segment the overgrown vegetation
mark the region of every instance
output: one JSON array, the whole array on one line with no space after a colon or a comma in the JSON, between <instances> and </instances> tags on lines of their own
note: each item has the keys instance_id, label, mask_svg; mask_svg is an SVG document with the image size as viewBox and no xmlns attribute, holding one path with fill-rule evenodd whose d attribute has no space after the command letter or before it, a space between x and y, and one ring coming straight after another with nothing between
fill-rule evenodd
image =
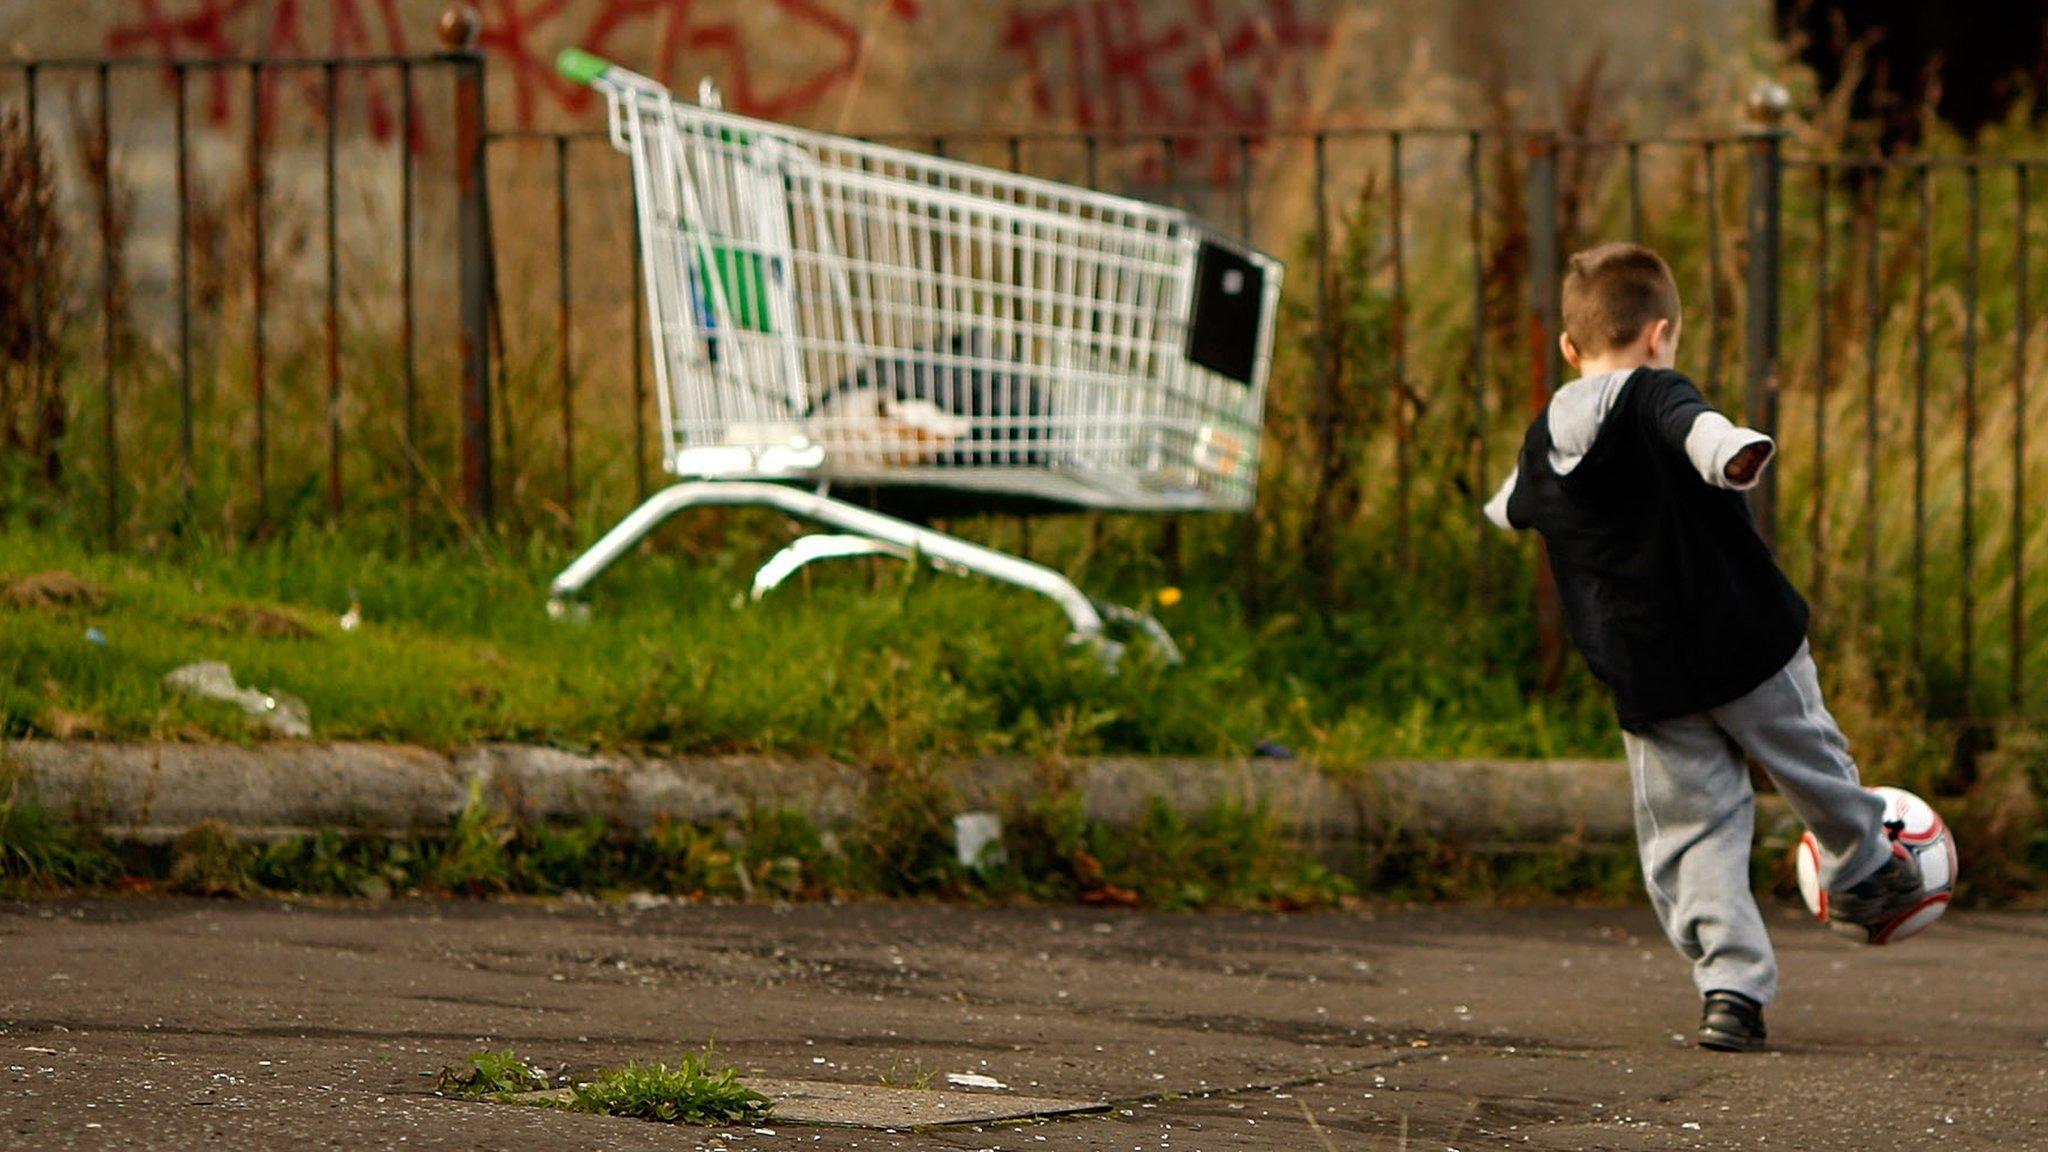
<instances>
[{"instance_id":1,"label":"overgrown vegetation","mask_svg":"<svg viewBox=\"0 0 2048 1152\"><path fill-rule=\"evenodd\" d=\"M32 134L23 109L0 109L0 495L14 495L32 484L54 486L63 478L63 442L72 412L63 388L67 369L65 332L71 321L65 260L66 232L58 201L55 159L47 142Z\"/></svg>"},{"instance_id":2,"label":"overgrown vegetation","mask_svg":"<svg viewBox=\"0 0 2048 1152\"><path fill-rule=\"evenodd\" d=\"M21 796L21 775L0 761L0 896L14 896L62 889L95 887L110 884L121 875L120 864L98 839L81 824L56 819L48 811Z\"/></svg>"},{"instance_id":3,"label":"overgrown vegetation","mask_svg":"<svg viewBox=\"0 0 2048 1152\"><path fill-rule=\"evenodd\" d=\"M1574 848L1488 853L1406 837L1356 847L1354 867L1336 868L1290 837L1264 807L1228 802L1189 815L1155 800L1133 826L1112 825L1086 815L1079 792L1056 787L1014 797L1005 811L1002 858L962 865L954 848L950 798L930 782L877 776L863 816L852 827L828 831L793 810L761 810L725 827L709 827L664 820L639 830L594 819L569 825L521 823L477 793L447 832L394 835L331 829L257 845L237 842L221 824L202 824L168 845L108 844L26 802L11 801L0 812L10 894L112 886L230 898L273 892L339 897L582 893L604 899L639 894L690 900L809 899L885 896L984 901L1070 902L1126 907L1298 910L1335 906L1369 892L1375 899L1602 899L1629 893L1628 876L1606 867L1617 855Z\"/></svg>"},{"instance_id":4,"label":"overgrown vegetation","mask_svg":"<svg viewBox=\"0 0 2048 1152\"><path fill-rule=\"evenodd\" d=\"M1133 824L1112 824L1088 815L1082 795L1055 777L1011 798L1002 811L1001 851L969 865L958 860L951 823L952 799L932 778L876 776L863 812L849 827L826 830L792 809L766 809L719 827L665 820L637 829L595 818L571 824L522 823L477 792L448 831L391 834L333 829L256 844L238 842L222 824L204 823L167 845L108 842L79 822L55 817L7 788L0 795L0 897L77 890L164 891L233 899L274 892L346 898L579 894L599 899L788 900L900 897L1175 909L1309 910L1370 901L1606 902L1634 899L1640 883L1630 847L1565 839L1552 844L1466 844L1389 827L1350 845L1303 845L1262 805L1226 802L1189 814L1155 798ZM1939 802L1968 860L1957 895L1962 904L1997 904L2039 893L2048 874L2048 839L2038 798L2048 782L2048 756L2036 740L2014 740L1987 763L1974 788ZM1761 828L1756 881L1791 896L1790 854L1800 828L1789 823ZM1940 795L1923 780L1904 782L1930 795Z\"/></svg>"},{"instance_id":5,"label":"overgrown vegetation","mask_svg":"<svg viewBox=\"0 0 2048 1152\"><path fill-rule=\"evenodd\" d=\"M1284 830L1264 807L1225 801L1201 813L1185 814L1155 797L1135 827L1112 827L1087 819L1078 791L1046 792L1027 800L1006 829L1007 862L981 871L990 888L1016 890L1040 899L1077 900L1093 904L1176 908L1230 907L1309 908L1333 904L1358 893L1357 883L1303 854L1286 841Z\"/></svg>"}]
</instances>

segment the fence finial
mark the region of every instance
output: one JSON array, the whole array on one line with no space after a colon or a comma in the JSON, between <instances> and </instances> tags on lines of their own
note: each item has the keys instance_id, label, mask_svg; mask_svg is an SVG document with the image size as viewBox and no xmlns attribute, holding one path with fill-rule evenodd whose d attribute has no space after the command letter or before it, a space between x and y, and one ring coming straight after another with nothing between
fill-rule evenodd
<instances>
[{"instance_id":1,"label":"fence finial","mask_svg":"<svg viewBox=\"0 0 2048 1152\"><path fill-rule=\"evenodd\" d=\"M453 4L442 13L437 26L438 35L444 50L453 53L469 53L475 51L479 40L482 23L481 15L476 6L469 3Z\"/></svg>"},{"instance_id":2,"label":"fence finial","mask_svg":"<svg viewBox=\"0 0 2048 1152\"><path fill-rule=\"evenodd\" d=\"M1789 92L1782 84L1766 79L1758 82L1751 90L1747 100L1746 108L1749 119L1761 130L1769 131L1778 129L1789 111L1791 100Z\"/></svg>"}]
</instances>

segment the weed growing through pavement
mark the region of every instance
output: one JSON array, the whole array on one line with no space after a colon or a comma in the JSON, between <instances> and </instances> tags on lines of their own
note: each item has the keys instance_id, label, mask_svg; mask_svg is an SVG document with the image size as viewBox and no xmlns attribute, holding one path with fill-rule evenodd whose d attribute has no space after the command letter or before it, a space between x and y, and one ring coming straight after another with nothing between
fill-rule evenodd
<instances>
[{"instance_id":1,"label":"weed growing through pavement","mask_svg":"<svg viewBox=\"0 0 2048 1152\"><path fill-rule=\"evenodd\" d=\"M466 1069L443 1068L436 1084L438 1090L454 1095L501 1100L521 1094L546 1090L552 1085L548 1073L508 1049L500 1051L482 1050L469 1055Z\"/></svg>"},{"instance_id":2,"label":"weed growing through pavement","mask_svg":"<svg viewBox=\"0 0 2048 1152\"><path fill-rule=\"evenodd\" d=\"M925 1091L932 1090L937 1077L936 1071L926 1066L920 1058L910 1062L907 1067L899 1066L883 1073L878 1079L878 1086L886 1088Z\"/></svg>"},{"instance_id":3,"label":"weed growing through pavement","mask_svg":"<svg viewBox=\"0 0 2048 1152\"><path fill-rule=\"evenodd\" d=\"M685 1054L674 1067L664 1062L636 1062L599 1072L590 1082L573 1084L566 1108L577 1111L683 1124L748 1124L766 1119L773 1105L768 1097L743 1085L735 1069L714 1063L714 1053L708 1047L703 1054Z\"/></svg>"}]
</instances>

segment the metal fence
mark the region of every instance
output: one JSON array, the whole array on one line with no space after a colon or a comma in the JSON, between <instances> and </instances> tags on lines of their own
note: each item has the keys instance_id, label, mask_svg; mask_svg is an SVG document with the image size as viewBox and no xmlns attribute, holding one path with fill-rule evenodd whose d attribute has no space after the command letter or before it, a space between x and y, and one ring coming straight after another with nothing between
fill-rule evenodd
<instances>
[{"instance_id":1,"label":"metal fence","mask_svg":"<svg viewBox=\"0 0 2048 1152\"><path fill-rule=\"evenodd\" d=\"M1309 600L1436 598L1476 618L1535 588L1535 653L1553 668L1562 649L1538 549L1496 536L1477 514L1533 414L1559 382L1557 291L1562 254L1599 239L1633 237L1663 250L1679 275L1687 312L1682 361L1718 405L1779 436L1785 451L1755 507L1830 636L1873 642L1949 716L2027 715L2037 706L2027 687L2043 668L2043 521L2028 499L2047 464L2026 433L2043 402L2030 386L2032 192L2047 158L1857 158L1801 155L1776 130L1604 140L1497 126L1320 132L883 136L885 142L1170 203L1199 212L1291 262L1259 516L1232 526L1168 519L1149 529L1166 575L1208 559L1261 602L1286 564L1307 572ZM304 519L400 521L408 540L495 524L585 536L656 485L645 319L628 169L599 132L486 131L482 57L460 53L407 59L206 62L56 61L0 65L0 100L43 138L80 137L63 186L73 225L65 309L95 324L46 349L39 323L8 387L66 372L74 421L59 470L92 491L92 526L111 543L177 526L261 533ZM201 183L240 173L241 260L226 286L198 289ZM362 93L372 76L387 84L394 148L349 151L376 124ZM382 163L397 188L373 210L350 209L350 178ZM170 203L151 241L123 218L124 187ZM133 251L167 252L161 292L134 289ZM123 75L151 86L134 100L155 126L122 129ZM201 147L192 121L228 109Z\"/></svg>"},{"instance_id":2,"label":"metal fence","mask_svg":"<svg viewBox=\"0 0 2048 1152\"><path fill-rule=\"evenodd\" d=\"M2044 415L2029 377L2039 370L2029 355L2038 311L2032 305L2033 193L2048 157L1794 158L1787 163L1786 264L1780 275L1789 335L1787 399L1775 427L1808 462L1789 473L1802 498L1784 510L1781 552L1826 613L1886 630L1942 710L1961 715L2029 712L2029 685L2043 672L2039 625L2042 518L2030 498L2041 479L2027 427Z\"/></svg>"},{"instance_id":3,"label":"metal fence","mask_svg":"<svg viewBox=\"0 0 2048 1152\"><path fill-rule=\"evenodd\" d=\"M14 204L45 207L17 213L27 251L61 243L47 274L17 263L8 342L21 346L0 374L8 447L22 449L44 432L33 468L48 486L93 487L96 529L116 546L127 532L219 526L260 536L316 509L338 523L365 488L349 470L389 471L408 538L421 528L423 489L443 490L434 475L425 377L459 380L462 509L479 520L491 514L483 339L488 260L483 171L483 58L466 52L421 57L321 59L55 59L0 63L0 102L18 158ZM357 205L345 237L344 184L364 185L358 159L379 168L390 201ZM70 413L22 414L25 398L61 391ZM392 362L371 365L360 346L374 341ZM344 278L352 240L361 282ZM450 222L425 235L425 208ZM77 416L94 425L91 438L77 435ZM452 295L450 315L426 316ZM434 354L443 345L458 352L447 364ZM199 364L202 347L222 355ZM237 399L218 395L231 379Z\"/></svg>"}]
</instances>

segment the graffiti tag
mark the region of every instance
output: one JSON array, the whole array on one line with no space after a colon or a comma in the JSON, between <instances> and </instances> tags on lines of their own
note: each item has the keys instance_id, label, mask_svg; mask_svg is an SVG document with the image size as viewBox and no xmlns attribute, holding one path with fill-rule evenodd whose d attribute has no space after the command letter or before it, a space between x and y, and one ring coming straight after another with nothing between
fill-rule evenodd
<instances>
[{"instance_id":1,"label":"graffiti tag","mask_svg":"<svg viewBox=\"0 0 2048 1152\"><path fill-rule=\"evenodd\" d=\"M1304 18L1296 0L1258 0L1231 20L1219 15L1219 0L1196 0L1169 7L1132 0L1080 0L1045 8L1012 7L1002 35L1002 46L1021 60L1029 79L1032 105L1042 117L1066 119L1084 131L1154 134L1216 129L1256 137L1272 127L1284 84L1300 85L1303 61L1328 42L1328 26ZM1208 145L1185 137L1175 145L1175 159L1201 166L1214 181L1227 180L1234 170L1236 150L1223 141ZM1165 159L1155 156L1147 165L1163 165Z\"/></svg>"}]
</instances>

